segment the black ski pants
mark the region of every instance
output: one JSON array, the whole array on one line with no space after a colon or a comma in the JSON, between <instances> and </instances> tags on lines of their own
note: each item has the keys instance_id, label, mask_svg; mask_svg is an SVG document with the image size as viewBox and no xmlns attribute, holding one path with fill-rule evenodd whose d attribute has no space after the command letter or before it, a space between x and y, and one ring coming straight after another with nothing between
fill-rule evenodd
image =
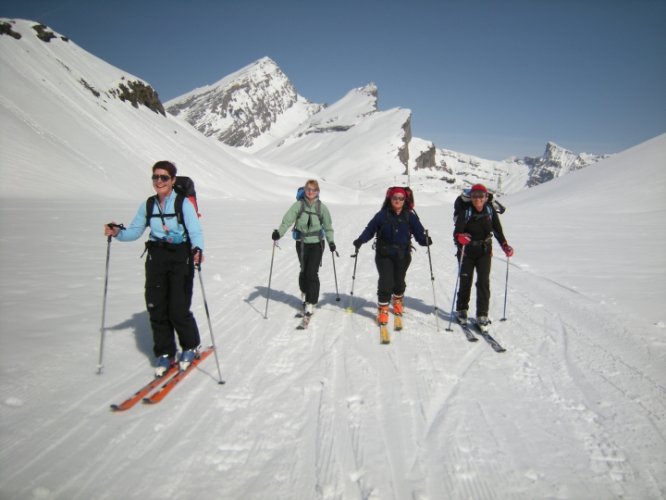
<instances>
[{"instance_id":1,"label":"black ski pants","mask_svg":"<svg viewBox=\"0 0 666 500\"><path fill-rule=\"evenodd\" d=\"M153 334L154 346L154 354L158 357L162 355L175 356L177 349L174 335L176 331L180 345L183 350L196 348L200 343L199 331L195 318L190 310L193 290L194 266L190 253L189 245L185 244L174 245L150 242L147 245L147 256L145 264L146 279L145 286L145 299Z\"/></svg>"},{"instance_id":2,"label":"black ski pants","mask_svg":"<svg viewBox=\"0 0 666 500\"><path fill-rule=\"evenodd\" d=\"M492 256L492 248L491 244L486 243L477 245L467 245L460 269L460 284L457 297L457 305L456 310L468 310L469 306L472 285L475 271L477 275L476 288L476 316L488 316L490 296L490 276Z\"/></svg>"},{"instance_id":3,"label":"black ski pants","mask_svg":"<svg viewBox=\"0 0 666 500\"><path fill-rule=\"evenodd\" d=\"M300 290L305 296L305 302L309 303L314 305L318 303L320 288L320 282L318 272L321 264L323 252L323 242L313 243L303 243L297 240L296 245L296 249L301 267L299 275L299 286Z\"/></svg>"},{"instance_id":4,"label":"black ski pants","mask_svg":"<svg viewBox=\"0 0 666 500\"><path fill-rule=\"evenodd\" d=\"M378 299L378 303L383 304L389 303L392 295L396 295L400 296L404 294L406 287L406 273L411 263L411 255L408 251L403 253L402 257L398 255L393 255L381 256L380 252L376 252L375 259L376 266L379 274L377 295Z\"/></svg>"}]
</instances>

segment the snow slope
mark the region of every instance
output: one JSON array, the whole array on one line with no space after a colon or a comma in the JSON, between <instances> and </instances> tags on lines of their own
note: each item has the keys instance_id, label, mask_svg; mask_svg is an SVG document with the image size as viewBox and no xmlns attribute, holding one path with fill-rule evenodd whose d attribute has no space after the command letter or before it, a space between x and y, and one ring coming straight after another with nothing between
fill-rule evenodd
<instances>
[{"instance_id":1,"label":"snow slope","mask_svg":"<svg viewBox=\"0 0 666 500\"><path fill-rule=\"evenodd\" d=\"M111 92L117 83L138 80L81 49L73 42L56 38L47 43L39 41L31 28L35 23L17 19L13 29L23 35L19 41L6 35L0 36L0 63L3 69L0 91L0 144L3 150L0 172L4 181L0 186L1 198L114 198L137 199L143 196L150 173L149 167L158 159L169 159L181 167L181 173L197 179L197 192L209 197L238 198L248 195L252 199L274 198L276 192L299 185L308 174L293 167L288 170L262 162L203 135L181 120L156 113L143 106L137 108L114 97ZM344 190L334 189L344 197ZM89 88L99 92L96 97Z\"/></svg>"},{"instance_id":2,"label":"snow slope","mask_svg":"<svg viewBox=\"0 0 666 500\"><path fill-rule=\"evenodd\" d=\"M506 217L506 227L510 233L527 230L530 236L520 243L524 260L523 269L540 275L543 270L563 285L591 296L629 318L643 318L654 324L664 325L664 301L654 303L655 297L666 298L666 253L659 250L666 247L666 233L663 229L666 218L666 176L663 171L666 160L666 134L610 158L551 182L521 192L505 199L511 208L511 217Z\"/></svg>"},{"instance_id":3,"label":"snow slope","mask_svg":"<svg viewBox=\"0 0 666 500\"><path fill-rule=\"evenodd\" d=\"M468 343L458 328L447 331L457 269L450 237L451 201L417 191L417 211L433 238L431 275L427 251L418 246L409 271L404 331L383 347L373 322L377 277L369 244L361 249L355 274L351 243L380 205L381 189L353 190L325 182L322 195L332 211L340 254L334 273L330 252L323 259L321 299L309 331L296 331L298 265L292 240L283 239L275 253L269 303L267 289L273 247L269 236L292 201L294 184L304 172L225 149L146 109L108 101L109 114L78 97L69 111L53 102L68 96L69 86L50 94L32 78L2 77L2 139L0 170L5 181L0 196L0 404L0 499L251 499L666 498L666 333L663 242L665 136L660 136L592 167L506 199L505 231L517 254L509 262L497 254L492 272L491 331L508 351L498 355L484 342ZM145 169L161 154L180 160L198 159L188 165L197 181L206 241L206 261L201 273L225 386L217 385L215 359L209 358L158 406L141 405L118 415L108 409L152 377L152 341L143 302L142 243L106 243L101 224L110 220L127 222L152 189ZM97 376L106 250L110 252L103 374ZM212 341L197 277L193 308L205 345ZM0 45L3 68L26 70ZM15 79L30 90L23 101L4 83ZM46 107L30 107L30 95Z\"/></svg>"},{"instance_id":4,"label":"snow slope","mask_svg":"<svg viewBox=\"0 0 666 500\"><path fill-rule=\"evenodd\" d=\"M439 311L436 322L427 255L420 247L408 275L406 327L388 347L380 345L374 321L376 275L369 247L361 249L351 302L353 260L348 251L373 209L332 204L341 255L336 264L341 301L337 299L330 254L323 260L321 302L308 332L297 331L297 261L291 241L282 241L275 257L268 315L264 320L271 249L269 234L290 202L285 199L262 203L214 201L205 204L207 262L202 271L225 386L218 385L214 358L210 358L164 401L155 407L139 406L124 414L112 414L107 405L124 399L152 376L151 337L142 298L141 244L112 243L103 375L96 375L106 245L99 223L114 218L126 221L134 211L124 203L22 202L1 205L3 273L0 350L0 496L7 498L277 499L310 498L660 498L666 495L664 449L666 387L664 331L645 320L626 317L590 296L566 287L544 269L540 275L525 269L520 243L539 235L533 228L511 229L517 252L510 269L507 321L501 323L505 265L498 258L493 273L493 333L508 351L497 355L484 342L468 343L458 328L446 332L456 269L448 239L450 228L439 216L451 206L425 207L419 214L433 234L434 289ZM52 232L48 244L30 244L46 219L51 225L67 219L69 230ZM193 306L205 343L211 343L199 285ZM653 295L653 306L663 305L663 296Z\"/></svg>"}]
</instances>

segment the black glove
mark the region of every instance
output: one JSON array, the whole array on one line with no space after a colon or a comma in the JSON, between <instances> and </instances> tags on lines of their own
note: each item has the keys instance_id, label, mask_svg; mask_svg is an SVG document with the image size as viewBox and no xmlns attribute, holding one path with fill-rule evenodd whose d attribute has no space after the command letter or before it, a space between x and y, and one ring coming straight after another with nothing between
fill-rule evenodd
<instances>
[{"instance_id":1,"label":"black glove","mask_svg":"<svg viewBox=\"0 0 666 500\"><path fill-rule=\"evenodd\" d=\"M329 248L331 252L335 252L336 248L336 246L334 242L329 242Z\"/></svg>"},{"instance_id":2,"label":"black glove","mask_svg":"<svg viewBox=\"0 0 666 500\"><path fill-rule=\"evenodd\" d=\"M274 229L272 233L272 240L275 241L279 240L280 239L280 235L277 229Z\"/></svg>"},{"instance_id":3,"label":"black glove","mask_svg":"<svg viewBox=\"0 0 666 500\"><path fill-rule=\"evenodd\" d=\"M427 236L426 241L426 246L431 246L433 242L431 237L429 236Z\"/></svg>"},{"instance_id":4,"label":"black glove","mask_svg":"<svg viewBox=\"0 0 666 500\"><path fill-rule=\"evenodd\" d=\"M353 245L357 251L359 250L362 244L363 243L359 240L361 239L357 239L353 241Z\"/></svg>"}]
</instances>

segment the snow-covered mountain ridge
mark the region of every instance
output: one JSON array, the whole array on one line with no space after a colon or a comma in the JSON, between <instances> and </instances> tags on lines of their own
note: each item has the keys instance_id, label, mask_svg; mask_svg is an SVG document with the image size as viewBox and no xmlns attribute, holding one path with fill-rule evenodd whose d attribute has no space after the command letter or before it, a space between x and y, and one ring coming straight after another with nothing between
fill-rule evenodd
<instances>
[{"instance_id":1,"label":"snow-covered mountain ridge","mask_svg":"<svg viewBox=\"0 0 666 500\"><path fill-rule=\"evenodd\" d=\"M203 133L272 163L295 166L334 182L363 187L381 184L406 172L409 165L408 146L411 139L410 111L406 110L379 111L377 104L377 88L373 83L352 90L333 104L314 104L298 94L293 85L274 61L265 57L208 86L194 90L165 104L167 111L184 120ZM330 156L331 147L337 152Z\"/></svg>"},{"instance_id":2,"label":"snow-covered mountain ridge","mask_svg":"<svg viewBox=\"0 0 666 500\"><path fill-rule=\"evenodd\" d=\"M20 41L24 36L21 31L25 33L26 37L35 37L46 45L48 51L78 82L84 89L103 101L114 98L129 102L136 108L141 104L158 113L165 115L165 111L157 93L148 83L135 76L125 73L118 73L111 75L105 71L96 70L109 65L94 56L90 55L87 70L85 74L77 72L77 69L70 66L59 57L60 49L57 44L69 44L74 45L67 36L58 35L43 24L36 24L32 22L18 21L22 26L23 31L16 26L17 21L3 20L0 23L0 35L7 35L15 40ZM104 75L109 77L91 80L91 75ZM26 27L31 29L26 31Z\"/></svg>"},{"instance_id":3,"label":"snow-covered mountain ridge","mask_svg":"<svg viewBox=\"0 0 666 500\"><path fill-rule=\"evenodd\" d=\"M47 42L39 38L33 21L0 19L5 34L0 36L0 111L1 143L0 170L3 180L0 189L1 198L103 198L138 199L149 190L149 166L159 159L170 159L180 166L180 173L196 178L198 194L210 198L243 198L243 185L254 184L253 199L275 198L276 193L290 191L310 174L295 167L284 168L265 162L202 134L186 123L167 113L155 112L145 95L139 92L135 101L121 98L123 84L138 82L135 88L151 88L148 84L92 55L65 37L56 33ZM355 199L356 195L344 188L330 185L330 198ZM77 175L62 175L60 165L72 166ZM41 32L52 32L47 28L40 28Z\"/></svg>"},{"instance_id":4,"label":"snow-covered mountain ridge","mask_svg":"<svg viewBox=\"0 0 666 500\"><path fill-rule=\"evenodd\" d=\"M165 113L157 93L147 82L116 68L86 52L69 39L40 24L22 20L2 20L4 71L2 83L5 91L5 112L15 121L30 123L37 143L51 136L50 144L58 144L56 156L73 154L73 162L82 164L82 175L66 182L56 176L50 184L43 184L46 191L57 185L63 193L102 169L107 175L141 167L125 154L156 132L165 143L156 152L142 151L148 162L157 156L182 162L197 179L218 178L217 171L224 168L226 182L219 186L212 180L201 185L202 191L233 193L234 178L259 180L252 174L254 167L282 178L287 170L298 176L316 176L348 190L369 190L380 194L387 184L407 184L438 197L450 197L473 182L482 182L501 194L516 192L545 178L544 170L552 177L596 158L569 161L573 154L549 144L545 157L492 161L436 147L432 142L411 136L411 110L398 108L385 111L378 110L378 89L373 83L353 90L331 105L315 104L300 96L276 63L266 56L212 85L193 91L167 105L168 110L179 114ZM25 168L13 168L11 174L28 179L35 170L48 178L55 172L41 173L39 165L48 165L48 157L38 162L26 155L16 158L12 147L5 148L7 159L31 164ZM183 140L209 144L192 156L183 147ZM107 152L105 143L95 146L101 135L110 134L120 143ZM88 121L83 128L89 139L72 133L80 127L66 125L70 119L73 125ZM20 195L23 190L6 183L4 189L11 196ZM209 136L209 141L198 140L186 118L194 122L199 135ZM156 112L152 118L140 111L146 107ZM131 111L121 104L129 102L137 111ZM4 139L8 142L15 129L10 129ZM124 196L132 191L123 186L120 190ZM281 184L269 181L264 188ZM190 164L203 167L203 174ZM197 158L206 149L205 160Z\"/></svg>"},{"instance_id":5,"label":"snow-covered mountain ridge","mask_svg":"<svg viewBox=\"0 0 666 500\"><path fill-rule=\"evenodd\" d=\"M167 111L186 120L205 135L212 136L232 146L240 146L276 161L300 162L298 158L280 149L285 143L294 142L307 134L346 133L349 141L354 141L357 134L352 128L380 112L377 105L378 88L373 84L353 90L332 105L312 103L298 93L287 77L272 59L264 57L213 84L187 93L166 103ZM405 110L408 114L404 122L394 125L404 132L401 143L395 144L394 156L399 162L392 170L394 176L408 174L426 185L438 180L455 189L482 181L503 194L542 183L598 161L609 155L576 154L551 142L547 143L545 153L539 157L513 157L503 161L492 161L440 148L430 141L411 137L411 111ZM327 159L306 153L307 158L300 166L307 169L312 165ZM313 149L311 143L322 136L317 136L299 150L308 151ZM365 137L369 148L374 147L373 141L377 137Z\"/></svg>"}]
</instances>

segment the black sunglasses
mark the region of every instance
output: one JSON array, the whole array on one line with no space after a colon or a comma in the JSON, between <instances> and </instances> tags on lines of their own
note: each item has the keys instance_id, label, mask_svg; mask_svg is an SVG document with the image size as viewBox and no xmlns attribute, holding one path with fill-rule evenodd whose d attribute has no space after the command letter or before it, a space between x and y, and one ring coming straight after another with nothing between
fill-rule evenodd
<instances>
[{"instance_id":1,"label":"black sunglasses","mask_svg":"<svg viewBox=\"0 0 666 500\"><path fill-rule=\"evenodd\" d=\"M165 182L169 181L171 178L170 176L166 175L160 175L154 174L156 175L152 175L151 179L154 181L161 180L159 181Z\"/></svg>"}]
</instances>

